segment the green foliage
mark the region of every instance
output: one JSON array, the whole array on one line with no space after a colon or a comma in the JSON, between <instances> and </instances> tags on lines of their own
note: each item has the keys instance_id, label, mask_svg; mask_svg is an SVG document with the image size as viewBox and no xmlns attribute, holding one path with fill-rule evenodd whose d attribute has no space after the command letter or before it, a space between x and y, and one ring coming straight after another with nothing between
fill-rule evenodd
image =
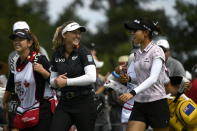
<instances>
[{"instance_id":1,"label":"green foliage","mask_svg":"<svg viewBox=\"0 0 197 131\"><path fill-rule=\"evenodd\" d=\"M196 25L197 17L197 5L192 3L184 2L181 0L176 0L176 4L175 9L178 13L176 17L177 24L174 26L171 22L169 16L166 16L164 10L146 10L144 7L140 6L140 2L153 2L156 0L92 0L90 7L95 10L104 10L107 18L107 21L103 23L99 23L98 27L98 33L92 34L89 32L84 33L82 39L82 43L87 45L93 42L97 44L98 50L98 55L101 60L104 60L105 64L104 68L102 70L103 73L113 70L114 66L117 64L117 60L120 55L125 55L131 53L130 38L130 34L125 30L123 25L124 21L130 20L135 18L144 17L159 21L159 24L163 30L163 35L167 37L174 51L175 56L184 63L185 66L189 71L191 67L196 62L194 53L197 48L197 43L196 45L197 37L196 38L197 30L197 23ZM41 45L48 51L49 55L52 53L52 46L51 41L56 28L58 26L69 20L73 20L78 22L82 25L86 25L87 21L76 15L77 8L84 6L85 1L81 0L74 0L64 11L59 17L59 18L55 24L49 24L49 17L47 14L47 8L48 0L27 0L26 4L20 5L17 4L17 0L1 0L0 9L0 44L0 53L1 51L0 60L3 61L7 61L8 54L13 50L12 41L9 40L8 37L12 32L12 27L13 23L19 20L27 21L31 28L31 31L37 36L39 40ZM185 55L179 55L184 53L187 57L182 57ZM84 13L79 15L85 15Z\"/></svg>"},{"instance_id":2,"label":"green foliage","mask_svg":"<svg viewBox=\"0 0 197 131\"><path fill-rule=\"evenodd\" d=\"M190 71L193 65L196 64L196 57L195 53L197 48L197 43L196 45L197 37L196 38L197 30L197 23L196 25L197 17L197 4L181 1L177 0L176 3L175 9L176 9L178 13L177 18L177 24L174 28L173 32L174 34L172 38L171 39L172 45L174 45L175 53L176 51L176 56L179 60L183 60L184 59L184 55L179 55L184 52L187 58L183 63L185 68Z\"/></svg>"},{"instance_id":3,"label":"green foliage","mask_svg":"<svg viewBox=\"0 0 197 131\"><path fill-rule=\"evenodd\" d=\"M45 47L47 51L51 51L51 46L49 46L51 42L52 31L52 27L49 22L48 16L46 12L47 1L45 0L40 1L40 0L35 1L35 0L28 1L27 3L21 6L18 5L16 0L1 0L0 8L0 12L4 12L0 14L1 19L0 20L0 36L1 34L0 41L1 43L0 52L5 52L0 55L0 60L6 62L9 54L13 49L12 41L10 41L8 37L12 32L12 26L14 22L23 20L27 22L30 26L32 32L37 36L39 40L41 45Z\"/></svg>"},{"instance_id":4,"label":"green foliage","mask_svg":"<svg viewBox=\"0 0 197 131\"><path fill-rule=\"evenodd\" d=\"M129 40L131 36L125 29L124 26L124 22L130 20L137 18L144 17L154 20L160 21L159 22L162 29L163 26L163 34L165 35L173 29L172 25L167 16L165 15L164 10L154 10L156 11L146 10L140 6L140 2L145 2L142 0L108 0L107 2L109 6L109 8L105 8L102 4L102 0L101 1L93 0L91 7L96 10L99 9L104 9L106 13L107 18L108 18L107 22L103 24L99 27L99 31L94 37L94 42L98 44L101 48L98 50L98 54L106 54L101 58L106 59L106 58L110 59L106 62L104 68L108 68L110 70L114 67L115 63L117 60L118 56L123 55L130 54L131 50L131 46L127 43L130 43ZM102 70L106 70L108 69L104 69Z\"/></svg>"}]
</instances>

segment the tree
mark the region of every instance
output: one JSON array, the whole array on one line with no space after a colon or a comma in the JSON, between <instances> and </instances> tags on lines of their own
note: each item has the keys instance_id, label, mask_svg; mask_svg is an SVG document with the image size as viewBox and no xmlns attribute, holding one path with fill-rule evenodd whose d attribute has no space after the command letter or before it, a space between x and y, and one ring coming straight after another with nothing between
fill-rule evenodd
<instances>
[{"instance_id":1,"label":"tree","mask_svg":"<svg viewBox=\"0 0 197 131\"><path fill-rule=\"evenodd\" d=\"M75 1L72 2L74 3L71 3L68 7L64 9L63 13L59 16L59 18L55 24L54 25L54 30L59 26L68 21L75 21L81 25L86 26L87 22L87 21L83 19L79 16L76 14L76 10L79 6L83 6L83 3L81 1L77 0ZM83 36L82 39L82 43L86 45L91 42L92 34L87 30Z\"/></svg>"},{"instance_id":2,"label":"tree","mask_svg":"<svg viewBox=\"0 0 197 131\"><path fill-rule=\"evenodd\" d=\"M49 47L49 43L51 43L52 35L52 27L49 22L49 18L46 12L48 11L46 10L47 4L47 0L31 0L26 3L22 5L18 5L17 1L15 0L1 0L0 8L0 12L4 12L0 14L1 19L0 20L0 36L1 34L0 41L1 43L0 52L5 52L0 55L0 60L6 62L9 54L13 49L12 41L10 41L8 37L12 32L12 26L14 22L23 20L27 22L30 26L31 30L38 38L42 46L44 46L47 50L51 50L52 45L50 46Z\"/></svg>"},{"instance_id":3,"label":"tree","mask_svg":"<svg viewBox=\"0 0 197 131\"><path fill-rule=\"evenodd\" d=\"M131 34L125 31L123 24L124 22L129 20L141 17L146 17L150 19L159 21L160 25L164 30L163 29L164 35L165 35L173 29L172 25L169 19L165 14L164 10L157 10L153 11L149 10L145 10L145 8L141 6L140 2L147 2L151 0L144 1L146 0L103 0L97 1L99 0L93 0L91 5L90 6L91 8L96 10L103 9L106 13L107 18L108 18L106 23L103 23L98 26L98 32L94 37L95 43L99 45L100 49L99 51L102 55L103 58L107 56L108 60L104 62L107 64L107 68L104 69L104 72L108 71L113 69L115 64L117 60L117 56L128 54L130 53L131 47L126 43L130 43L129 39L130 35ZM126 46L129 48L120 48L121 46L126 47ZM106 8L106 1L108 6ZM169 36L170 38L170 35L166 35Z\"/></svg>"},{"instance_id":4,"label":"tree","mask_svg":"<svg viewBox=\"0 0 197 131\"><path fill-rule=\"evenodd\" d=\"M197 3L191 3L183 1L176 0L176 4L175 8L177 11L177 23L173 31L174 35L173 39L172 37L172 42L173 44L176 48L176 53L175 55L184 63L184 67L188 70L191 71L192 66L195 64L196 64L196 55L197 43L196 45L197 37L196 38L197 30L197 22L196 24L197 18Z\"/></svg>"}]
</instances>

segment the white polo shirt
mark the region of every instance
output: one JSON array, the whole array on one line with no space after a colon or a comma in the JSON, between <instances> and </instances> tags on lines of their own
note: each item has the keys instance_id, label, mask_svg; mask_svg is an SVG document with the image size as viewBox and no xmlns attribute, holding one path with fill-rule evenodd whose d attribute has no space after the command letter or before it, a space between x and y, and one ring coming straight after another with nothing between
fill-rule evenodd
<instances>
[{"instance_id":1,"label":"white polo shirt","mask_svg":"<svg viewBox=\"0 0 197 131\"><path fill-rule=\"evenodd\" d=\"M164 53L161 48L152 42L150 42L148 46L142 51L139 49L140 50L136 51L134 61L134 67L136 75L136 81L138 86L147 79L150 75L152 65L154 60L158 58L163 59L161 60L165 61L165 57ZM140 102L150 102L158 100L165 98L166 94L164 84L166 78L165 75L165 62L163 62L162 68L158 78L157 82L150 87L137 94L135 97L135 101Z\"/></svg>"}]
</instances>

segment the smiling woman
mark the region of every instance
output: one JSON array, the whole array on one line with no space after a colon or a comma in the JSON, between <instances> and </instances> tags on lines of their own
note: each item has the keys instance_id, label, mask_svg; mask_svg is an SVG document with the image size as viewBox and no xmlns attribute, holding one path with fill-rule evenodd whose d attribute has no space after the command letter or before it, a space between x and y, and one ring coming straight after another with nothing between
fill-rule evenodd
<instances>
[{"instance_id":1,"label":"smiling woman","mask_svg":"<svg viewBox=\"0 0 197 131\"><path fill-rule=\"evenodd\" d=\"M169 110L166 99L166 94L164 85L164 81L169 80L165 76L165 58L163 50L157 45L156 45L152 39L155 35L159 34L160 30L158 27L158 23L148 19L140 18L142 19L136 19L131 21L125 22L125 28L132 32L132 40L134 44L140 44L140 48L135 52L134 61L129 65L129 69L132 68L136 75L136 77L129 76L124 78L131 82L134 81L137 83L137 87L130 91L130 93L125 93L120 96L120 99L125 102L131 99L135 96L134 101L135 99L132 112L130 116L128 124L127 131L144 131L146 127L151 126L154 130L161 131L168 131L169 121Z\"/></svg>"},{"instance_id":2,"label":"smiling woman","mask_svg":"<svg viewBox=\"0 0 197 131\"><path fill-rule=\"evenodd\" d=\"M93 88L92 85L96 80L96 70L92 55L88 49L80 43L81 33L86 31L86 28L73 21L70 21L57 28L57 29L54 35L53 44L53 48L55 51L52 58L52 62L51 75L50 82L52 86L60 89L61 93L60 100L56 109L53 119L51 127L51 131L64 131L68 130L73 124L77 126L77 130L82 131L94 131L94 125L96 117L96 108L93 97L94 93L92 91Z\"/></svg>"},{"instance_id":3,"label":"smiling woman","mask_svg":"<svg viewBox=\"0 0 197 131\"><path fill-rule=\"evenodd\" d=\"M39 43L36 36L31 32L29 27L26 22L22 21L17 21L13 26L13 33L9 37L13 42L15 50L19 56L15 59L13 59L12 65L13 69L10 69L10 72L3 100L3 106L6 112L8 109L8 101L13 93L17 95L17 100L19 104L17 105L16 110L12 110L17 113L16 114L13 120L13 128L20 129L20 131L28 131L49 130L48 126L51 122L52 112L51 107L55 107L54 106L51 101L52 101L53 95L52 91L49 86L48 81L50 75L49 70L50 65L46 57L40 54L40 48Z\"/></svg>"}]
</instances>

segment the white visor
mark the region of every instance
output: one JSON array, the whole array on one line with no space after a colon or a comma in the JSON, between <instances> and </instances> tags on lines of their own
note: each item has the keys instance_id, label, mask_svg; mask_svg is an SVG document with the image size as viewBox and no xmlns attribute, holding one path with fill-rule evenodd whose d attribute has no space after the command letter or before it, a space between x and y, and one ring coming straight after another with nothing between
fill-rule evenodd
<instances>
[{"instance_id":1,"label":"white visor","mask_svg":"<svg viewBox=\"0 0 197 131\"><path fill-rule=\"evenodd\" d=\"M63 37L64 33L71 31L73 31L77 29L80 29L81 32L85 32L86 31L85 27L81 26L77 23L75 22L73 22L69 24L65 27L64 28L62 31L62 35Z\"/></svg>"}]
</instances>

